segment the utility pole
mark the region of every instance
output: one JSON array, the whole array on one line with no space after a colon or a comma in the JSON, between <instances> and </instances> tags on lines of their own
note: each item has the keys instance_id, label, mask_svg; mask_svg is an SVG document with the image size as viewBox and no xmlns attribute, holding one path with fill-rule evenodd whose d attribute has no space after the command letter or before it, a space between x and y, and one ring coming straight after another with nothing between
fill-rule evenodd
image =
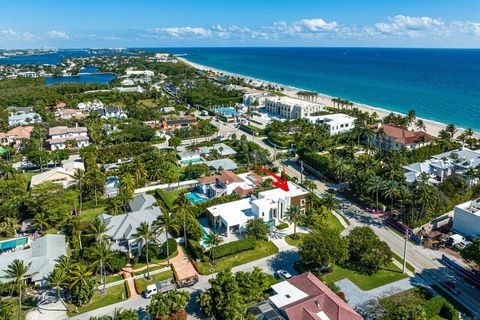
<instances>
[{"instance_id":1,"label":"utility pole","mask_svg":"<svg viewBox=\"0 0 480 320\"><path fill-rule=\"evenodd\" d=\"M409 235L409 231L410 230L406 229L405 234L404 250L403 261L403 266L402 273L406 273L406 269L407 257L406 259L407 253L407 244Z\"/></svg>"},{"instance_id":2,"label":"utility pole","mask_svg":"<svg viewBox=\"0 0 480 320\"><path fill-rule=\"evenodd\" d=\"M300 184L303 184L303 173L304 171L303 162L301 159L300 163L301 169L300 171L301 175Z\"/></svg>"}]
</instances>

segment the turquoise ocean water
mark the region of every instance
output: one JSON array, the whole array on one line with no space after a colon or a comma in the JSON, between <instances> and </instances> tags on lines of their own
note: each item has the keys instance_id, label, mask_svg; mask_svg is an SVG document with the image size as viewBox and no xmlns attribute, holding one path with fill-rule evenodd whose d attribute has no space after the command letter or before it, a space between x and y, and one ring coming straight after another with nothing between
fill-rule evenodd
<instances>
[{"instance_id":1,"label":"turquoise ocean water","mask_svg":"<svg viewBox=\"0 0 480 320\"><path fill-rule=\"evenodd\" d=\"M472 128L480 132L480 50L448 49L398 49L376 48L175 48L166 50L179 54L187 53L186 58L193 62L235 73L340 97L364 104L404 113L411 109L415 109L419 117L446 123L453 123L461 127Z\"/></svg>"}]
</instances>

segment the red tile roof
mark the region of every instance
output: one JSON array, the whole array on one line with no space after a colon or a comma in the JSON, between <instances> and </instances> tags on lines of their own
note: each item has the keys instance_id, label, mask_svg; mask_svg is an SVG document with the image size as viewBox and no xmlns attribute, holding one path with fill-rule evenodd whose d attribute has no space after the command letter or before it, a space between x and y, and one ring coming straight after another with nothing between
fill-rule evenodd
<instances>
[{"instance_id":1,"label":"red tile roof","mask_svg":"<svg viewBox=\"0 0 480 320\"><path fill-rule=\"evenodd\" d=\"M430 135L422 131L410 131L402 128L393 124L383 124L379 127L374 125L375 132L378 133L383 130L383 135L390 137L398 143L406 145L411 144L418 143L421 137L425 137L425 142L429 142L433 140L433 136Z\"/></svg>"},{"instance_id":2,"label":"red tile roof","mask_svg":"<svg viewBox=\"0 0 480 320\"><path fill-rule=\"evenodd\" d=\"M254 188L244 189L239 186L232 191L234 192L240 196L243 197L245 197L249 195L255 191L255 189Z\"/></svg>"},{"instance_id":3,"label":"red tile roof","mask_svg":"<svg viewBox=\"0 0 480 320\"><path fill-rule=\"evenodd\" d=\"M322 311L332 320L362 320L363 318L357 313L344 301L336 294L331 290L313 274L309 272L286 280L291 284L308 295L308 297L292 303L283 307L282 308L289 319L300 320L306 320L310 319L314 320L318 320L321 318L316 314Z\"/></svg>"},{"instance_id":4,"label":"red tile roof","mask_svg":"<svg viewBox=\"0 0 480 320\"><path fill-rule=\"evenodd\" d=\"M14 136L18 139L26 139L30 138L31 133L34 127L32 126L26 126L24 127L20 126L12 129L6 133L6 136Z\"/></svg>"},{"instance_id":5,"label":"red tile roof","mask_svg":"<svg viewBox=\"0 0 480 320\"><path fill-rule=\"evenodd\" d=\"M231 171L222 171L219 177L218 176L218 180L225 184L225 185L236 182L243 182L243 179L242 179L233 172Z\"/></svg>"},{"instance_id":6,"label":"red tile roof","mask_svg":"<svg viewBox=\"0 0 480 320\"><path fill-rule=\"evenodd\" d=\"M208 184L215 183L217 178L219 177L218 175L214 175L212 176L208 176L200 178L197 179L198 183L204 184Z\"/></svg>"}]
</instances>

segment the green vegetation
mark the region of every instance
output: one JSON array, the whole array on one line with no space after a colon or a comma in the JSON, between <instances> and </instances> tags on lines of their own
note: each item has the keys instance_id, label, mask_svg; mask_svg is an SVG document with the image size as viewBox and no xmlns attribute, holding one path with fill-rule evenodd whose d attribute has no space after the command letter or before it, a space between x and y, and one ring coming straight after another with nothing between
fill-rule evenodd
<instances>
[{"instance_id":1,"label":"green vegetation","mask_svg":"<svg viewBox=\"0 0 480 320\"><path fill-rule=\"evenodd\" d=\"M227 269L266 257L274 254L278 252L278 248L270 241L257 241L255 248L251 250L245 251L229 256L224 257L216 260L214 264L207 262L195 262L196 267L200 274L209 274L221 271Z\"/></svg>"},{"instance_id":2,"label":"green vegetation","mask_svg":"<svg viewBox=\"0 0 480 320\"><path fill-rule=\"evenodd\" d=\"M214 250L215 254L214 253L215 258L220 258L247 250L251 250L255 248L257 242L254 237L247 237L245 238L216 246Z\"/></svg>"},{"instance_id":3,"label":"green vegetation","mask_svg":"<svg viewBox=\"0 0 480 320\"><path fill-rule=\"evenodd\" d=\"M158 189L156 192L157 196L162 200L169 209L173 208L174 202L179 198L185 193L189 190L187 189L181 189L169 191L163 191Z\"/></svg>"},{"instance_id":4,"label":"green vegetation","mask_svg":"<svg viewBox=\"0 0 480 320\"><path fill-rule=\"evenodd\" d=\"M395 260L399 261L403 266L403 258L396 254L397 253L392 252L392 254ZM407 261L406 268L413 273L415 273L415 267L412 265Z\"/></svg>"},{"instance_id":5,"label":"green vegetation","mask_svg":"<svg viewBox=\"0 0 480 320\"><path fill-rule=\"evenodd\" d=\"M397 281L408 277L407 275L402 273L400 269L392 262L383 267L380 268L379 271L371 275L366 274L335 265L332 267L333 271L320 277L325 283L332 283L347 278L363 290L367 291L386 284Z\"/></svg>"},{"instance_id":6,"label":"green vegetation","mask_svg":"<svg viewBox=\"0 0 480 320\"><path fill-rule=\"evenodd\" d=\"M395 319L399 316L405 316L408 314L415 314L415 319L422 319L429 320L440 319L457 320L458 316L454 306L440 296L432 296L431 293L424 289L418 288L414 288L382 299L379 302L384 314L381 319Z\"/></svg>"},{"instance_id":7,"label":"green vegetation","mask_svg":"<svg viewBox=\"0 0 480 320\"><path fill-rule=\"evenodd\" d=\"M80 215L80 221L91 221L96 217L101 214L105 212L105 207L100 207L98 208L94 208L83 210L82 211Z\"/></svg>"},{"instance_id":8,"label":"green vegetation","mask_svg":"<svg viewBox=\"0 0 480 320\"><path fill-rule=\"evenodd\" d=\"M297 233L296 237L293 237L293 235L289 235L285 237L285 240L289 245L298 247L301 243L305 235L304 233Z\"/></svg>"},{"instance_id":9,"label":"green vegetation","mask_svg":"<svg viewBox=\"0 0 480 320\"><path fill-rule=\"evenodd\" d=\"M69 316L73 316L78 313L83 313L112 304L117 303L126 299L127 299L127 294L125 285L121 284L106 289L105 293L95 290L95 293L94 293L90 303L83 306L77 308L73 305L69 304L70 311L68 313Z\"/></svg>"},{"instance_id":10,"label":"green vegetation","mask_svg":"<svg viewBox=\"0 0 480 320\"><path fill-rule=\"evenodd\" d=\"M146 278L142 277L134 281L138 284L139 293L140 294L145 291L145 290L148 285L156 283L157 281L161 281L173 278L173 271L169 270L164 272L153 274L151 276L152 280L147 280Z\"/></svg>"},{"instance_id":11,"label":"green vegetation","mask_svg":"<svg viewBox=\"0 0 480 320\"><path fill-rule=\"evenodd\" d=\"M281 230L285 229L289 227L289 224L285 222L283 222L276 226L276 228Z\"/></svg>"}]
</instances>

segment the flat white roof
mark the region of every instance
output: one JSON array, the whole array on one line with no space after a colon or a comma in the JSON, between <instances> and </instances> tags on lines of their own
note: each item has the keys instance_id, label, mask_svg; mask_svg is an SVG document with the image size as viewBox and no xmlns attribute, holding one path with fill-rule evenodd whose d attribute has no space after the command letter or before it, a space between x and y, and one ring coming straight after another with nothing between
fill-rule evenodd
<instances>
[{"instance_id":1,"label":"flat white roof","mask_svg":"<svg viewBox=\"0 0 480 320\"><path fill-rule=\"evenodd\" d=\"M310 116L306 118L310 120L313 122L320 120L320 121L333 122L339 122L337 123L344 122L350 122L355 120L356 118L350 116L346 114L340 113L336 114L333 114L317 116Z\"/></svg>"},{"instance_id":2,"label":"flat white roof","mask_svg":"<svg viewBox=\"0 0 480 320\"><path fill-rule=\"evenodd\" d=\"M282 307L290 304L305 298L309 295L302 291L287 281L283 281L274 285L271 287L277 294L269 298L272 303L278 308L282 308Z\"/></svg>"},{"instance_id":3,"label":"flat white roof","mask_svg":"<svg viewBox=\"0 0 480 320\"><path fill-rule=\"evenodd\" d=\"M248 198L240 200L226 203L206 208L213 216L217 217L221 215L225 216L225 217L229 215L237 215L235 214L243 215L245 210L246 211L251 209L250 200Z\"/></svg>"},{"instance_id":4,"label":"flat white roof","mask_svg":"<svg viewBox=\"0 0 480 320\"><path fill-rule=\"evenodd\" d=\"M322 106L322 104L309 101L307 101L286 96L276 96L274 97L268 97L267 100L279 102L290 105L297 105L302 107L311 106Z\"/></svg>"},{"instance_id":5,"label":"flat white roof","mask_svg":"<svg viewBox=\"0 0 480 320\"><path fill-rule=\"evenodd\" d=\"M270 190L264 191L259 193L259 196L263 198L268 198L273 200L278 201L278 199L288 197L295 197L301 195L307 194L307 192L303 189L292 182L288 181L289 191L284 191L283 189L277 188Z\"/></svg>"}]
</instances>

